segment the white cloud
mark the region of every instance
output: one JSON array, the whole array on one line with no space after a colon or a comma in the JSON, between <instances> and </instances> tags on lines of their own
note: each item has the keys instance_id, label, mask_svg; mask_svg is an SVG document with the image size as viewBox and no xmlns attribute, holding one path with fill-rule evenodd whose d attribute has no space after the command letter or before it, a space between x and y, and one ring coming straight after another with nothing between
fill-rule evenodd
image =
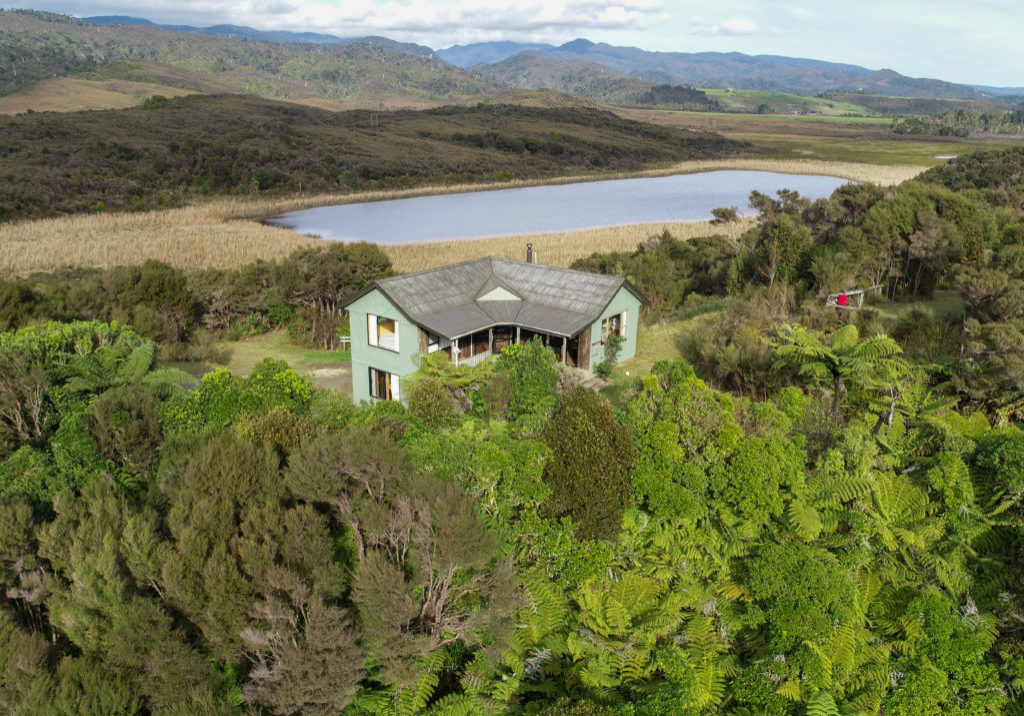
<instances>
[{"instance_id":1,"label":"white cloud","mask_svg":"<svg viewBox=\"0 0 1024 716\"><path fill-rule=\"evenodd\" d=\"M751 20L740 18L731 19L718 22L709 22L698 16L691 18L690 26L692 34L708 36L748 36L768 34L776 34L777 30L773 28L763 28Z\"/></svg>"},{"instance_id":2,"label":"white cloud","mask_svg":"<svg viewBox=\"0 0 1024 716\"><path fill-rule=\"evenodd\" d=\"M145 17L156 22L207 25L226 23L249 25L257 28L328 32L342 36L381 34L395 39L419 41L438 46L456 41L494 39L543 40L564 39L598 31L642 30L662 22L665 16L665 0L475 0L411 0L407 2L371 0L226 0L220 3L197 0L56 0L43 3L50 9L77 15L120 14Z\"/></svg>"}]
</instances>

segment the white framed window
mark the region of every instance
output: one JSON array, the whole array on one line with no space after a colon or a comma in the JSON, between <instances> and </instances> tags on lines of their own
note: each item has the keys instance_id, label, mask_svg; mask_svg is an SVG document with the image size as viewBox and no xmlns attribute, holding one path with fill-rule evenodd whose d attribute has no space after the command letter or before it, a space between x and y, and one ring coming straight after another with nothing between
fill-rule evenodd
<instances>
[{"instance_id":1,"label":"white framed window","mask_svg":"<svg viewBox=\"0 0 1024 716\"><path fill-rule=\"evenodd\" d=\"M397 320L373 314L367 314L368 345L398 352L399 350L399 325Z\"/></svg>"},{"instance_id":2,"label":"white framed window","mask_svg":"<svg viewBox=\"0 0 1024 716\"><path fill-rule=\"evenodd\" d=\"M601 339L602 343L607 340L610 336L620 336L625 338L627 334L628 320L628 311L623 311L622 313L614 315L602 320L601 329Z\"/></svg>"},{"instance_id":3,"label":"white framed window","mask_svg":"<svg viewBox=\"0 0 1024 716\"><path fill-rule=\"evenodd\" d=\"M399 400L399 375L376 369L371 367L369 370L369 393L371 397L380 400Z\"/></svg>"}]
</instances>

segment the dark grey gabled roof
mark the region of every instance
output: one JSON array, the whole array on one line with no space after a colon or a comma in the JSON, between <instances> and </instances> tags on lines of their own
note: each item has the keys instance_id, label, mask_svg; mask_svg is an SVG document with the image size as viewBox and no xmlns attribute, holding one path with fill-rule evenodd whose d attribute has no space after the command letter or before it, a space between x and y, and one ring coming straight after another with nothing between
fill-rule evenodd
<instances>
[{"instance_id":1,"label":"dark grey gabled roof","mask_svg":"<svg viewBox=\"0 0 1024 716\"><path fill-rule=\"evenodd\" d=\"M584 272L494 257L485 257L406 275L378 280L362 291L348 303L377 288L411 320L433 333L451 339L493 326L511 324L549 334L570 337L574 336L598 318L623 286L645 304L646 300L625 278ZM480 300L495 291L512 294L518 300Z\"/></svg>"}]
</instances>

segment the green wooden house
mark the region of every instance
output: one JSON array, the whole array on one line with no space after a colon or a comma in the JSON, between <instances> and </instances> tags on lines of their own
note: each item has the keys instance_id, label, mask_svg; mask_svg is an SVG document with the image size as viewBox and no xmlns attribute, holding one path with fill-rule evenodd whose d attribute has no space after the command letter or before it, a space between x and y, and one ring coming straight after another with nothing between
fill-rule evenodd
<instances>
[{"instance_id":1,"label":"green wooden house","mask_svg":"<svg viewBox=\"0 0 1024 716\"><path fill-rule=\"evenodd\" d=\"M589 371L604 358L605 341L611 334L624 337L619 361L635 356L640 307L648 302L633 285L623 278L492 257L486 257L406 275L379 280L367 286L344 306L350 313L354 401L403 400L402 378L417 370L419 356L441 350L456 364L473 364L499 352L510 343L524 343L536 336L551 348L560 362Z\"/></svg>"}]
</instances>

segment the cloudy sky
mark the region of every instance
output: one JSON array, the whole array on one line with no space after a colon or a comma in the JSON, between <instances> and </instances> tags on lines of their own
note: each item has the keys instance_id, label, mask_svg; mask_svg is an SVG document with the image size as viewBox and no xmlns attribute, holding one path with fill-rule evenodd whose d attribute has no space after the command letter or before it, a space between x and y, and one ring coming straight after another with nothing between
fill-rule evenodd
<instances>
[{"instance_id":1,"label":"cloudy sky","mask_svg":"<svg viewBox=\"0 0 1024 716\"><path fill-rule=\"evenodd\" d=\"M345 36L376 34L437 47L491 40L541 41L559 44L577 37L664 51L736 51L752 54L776 54L858 64L872 69L891 68L908 75L972 84L1024 87L1024 8L1019 0L721 0L709 3L684 0L221 0L41 0L25 6L81 16L119 14L145 17L157 22L202 25L232 23L264 29L309 30Z\"/></svg>"}]
</instances>

